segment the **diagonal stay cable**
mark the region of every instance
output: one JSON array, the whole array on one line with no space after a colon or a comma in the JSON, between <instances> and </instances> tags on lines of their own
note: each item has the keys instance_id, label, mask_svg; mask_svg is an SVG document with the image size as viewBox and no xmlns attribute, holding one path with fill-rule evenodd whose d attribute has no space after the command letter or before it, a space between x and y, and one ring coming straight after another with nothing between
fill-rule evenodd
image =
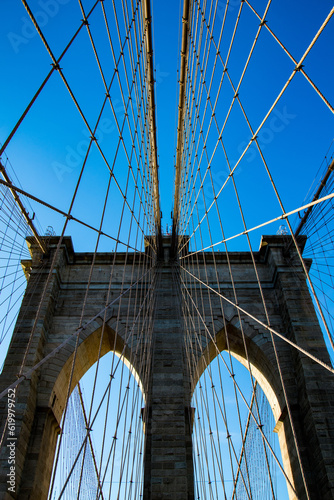
<instances>
[{"instance_id":1,"label":"diagonal stay cable","mask_svg":"<svg viewBox=\"0 0 334 500\"><path fill-rule=\"evenodd\" d=\"M302 66L299 71L303 75L313 88L318 94L328 107L332 113L334 113L334 109L333 107L322 93L318 88L310 77L306 73ZM270 27L269 27L267 22L264 23L265 27L272 36L288 56L297 66L297 61L292 55L282 42L274 33ZM244 0L245 2L253 12L261 22L261 17L255 9L250 3L249 0Z\"/></svg>"},{"instance_id":2,"label":"diagonal stay cable","mask_svg":"<svg viewBox=\"0 0 334 500\"><path fill-rule=\"evenodd\" d=\"M69 217L73 222L76 222L84 226L89 229L99 233L99 234L108 238L119 244L128 248L135 251L139 251L139 250L116 238L89 224L74 216ZM12 189L38 203L56 212L65 217L68 217L68 215L66 212L33 195L22 189L12 185ZM0 179L0 184L7 186L7 182Z\"/></svg>"},{"instance_id":3,"label":"diagonal stay cable","mask_svg":"<svg viewBox=\"0 0 334 500\"><path fill-rule=\"evenodd\" d=\"M47 361L58 353L75 335L79 334L83 331L92 323L102 315L105 311L107 309L119 300L123 296L127 293L139 283L155 266L153 266L146 271L144 275L143 275L135 282L117 297L113 300L86 323L77 330L70 335L67 339L54 349L38 363L28 370L22 375L13 383L0 393L0 399L6 395L10 389L14 389L16 387L24 380L29 378L34 371L35 371Z\"/></svg>"},{"instance_id":4,"label":"diagonal stay cable","mask_svg":"<svg viewBox=\"0 0 334 500\"><path fill-rule=\"evenodd\" d=\"M298 350L317 363L332 373L334 373L334 369L299 346L287 338L282 334L278 332L261 321L239 306L219 292L205 283L187 270L187 269L180 264L180 268L182 269L200 283L219 296L236 308L253 320L259 324L264 328L280 338L293 347Z\"/></svg>"},{"instance_id":5,"label":"diagonal stay cable","mask_svg":"<svg viewBox=\"0 0 334 500\"><path fill-rule=\"evenodd\" d=\"M54 71L57 70L62 59L80 32L85 23L84 24L84 19L81 24L59 57L54 63L51 69L46 77L24 111L16 124L6 140L0 149L0 156L2 155L11 140L27 114L50 78ZM96 6L99 4L100 0L96 0L95 4L92 7L86 17L89 18L93 12Z\"/></svg>"},{"instance_id":6,"label":"diagonal stay cable","mask_svg":"<svg viewBox=\"0 0 334 500\"><path fill-rule=\"evenodd\" d=\"M275 218L241 232L232 236L223 239L211 245L205 247L199 250L197 250L186 255L180 256L180 259L184 259L191 256L195 254L215 247L221 244L241 236L248 234L253 231L266 226L270 224L278 221L283 220L292 215L330 199L334 198L334 192L322 198L308 204L302 206L289 212L287 212Z\"/></svg>"}]
</instances>

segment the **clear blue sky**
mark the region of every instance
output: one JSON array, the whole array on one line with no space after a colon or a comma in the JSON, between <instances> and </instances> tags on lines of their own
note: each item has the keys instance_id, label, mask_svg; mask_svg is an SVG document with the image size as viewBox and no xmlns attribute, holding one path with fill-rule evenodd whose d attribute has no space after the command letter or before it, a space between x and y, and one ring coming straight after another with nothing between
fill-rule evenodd
<instances>
[{"instance_id":1,"label":"clear blue sky","mask_svg":"<svg viewBox=\"0 0 334 500\"><path fill-rule=\"evenodd\" d=\"M58 75L54 74L7 149L7 153L24 188L66 211L74 187L87 138L84 125ZM333 116L302 76L298 74L277 107L275 127L269 119L260 141L287 210L296 208L301 204L333 138ZM50 69L50 56L29 23L27 14L20 1L2 0L1 5L1 17L0 48L2 67L0 94L1 117L0 128L0 142L4 141L32 96ZM176 141L177 73L179 58L180 1L152 2L154 21L154 36L160 189L164 228L169 223L173 200L174 158ZM240 93L254 128L258 125L273 100L293 69L293 64L266 32L259 41L252 65ZM267 18L268 24L297 59L301 56L330 10L331 2L277 2L272 2ZM93 122L103 89L86 33L82 33L81 45L75 44L71 53L63 59L62 68L87 116ZM265 175L253 159L251 150L241 166L237 178L250 227L280 214ZM56 0L56 12L47 12L42 9L43 2L31 2L31 6L43 25L43 31L54 53L59 54L82 19L77 1ZM330 102L334 103L333 76L334 29L332 19L305 61L305 69ZM229 68L232 78L237 81L258 25L257 19L248 12L240 26L231 56ZM101 210L100 180L104 174L100 165L101 178L91 171L80 193L74 212L89 222L96 224L93 210L87 210L87 198ZM237 159L243 145L250 137L240 117L236 115L236 123L240 123L240 131L237 135L233 127L227 135L231 159ZM34 206L43 227L52 224L58 234L61 230L63 219L50 211ZM217 187L226 169L218 156L215 171ZM230 235L239 230L230 214L226 224ZM229 15L232 23L238 10L237 1L230 3ZM108 121L102 132L102 145L111 137ZM96 30L99 51L103 62L103 36ZM252 4L262 13L265 3L258 1ZM87 12L93 3L87 0L84 4ZM274 225L269 232L276 232L278 226ZM75 243L80 245L85 234ZM219 9L223 8L225 2L219 2ZM58 165L65 165L67 170L62 170ZM260 233L253 237L259 242Z\"/></svg>"}]
</instances>

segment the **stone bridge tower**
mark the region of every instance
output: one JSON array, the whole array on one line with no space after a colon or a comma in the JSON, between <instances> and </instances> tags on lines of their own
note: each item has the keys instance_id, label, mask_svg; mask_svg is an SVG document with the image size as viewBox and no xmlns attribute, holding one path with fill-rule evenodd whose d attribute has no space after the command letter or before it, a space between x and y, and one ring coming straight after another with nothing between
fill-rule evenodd
<instances>
[{"instance_id":1,"label":"stone bridge tower","mask_svg":"<svg viewBox=\"0 0 334 500\"><path fill-rule=\"evenodd\" d=\"M40 299L54 252L59 240L54 236L49 243L49 254L43 257L43 266L39 265L42 255L32 239L28 241L32 260L24 263L29 280L19 317L0 380L2 391L12 384L19 372L37 309L40 303L40 316L25 364L27 368L35 366L57 346L65 343L56 356L52 356L18 386L16 405L16 494L7 491L8 449L3 445L0 457L1 463L0 499L46 499L72 362L83 299L93 255L75 253L70 238L65 237L43 303ZM192 419L191 396L199 376L218 353L203 331L197 331L201 342L196 344L197 362L196 376L188 372L183 345L183 326L179 309L178 283L174 276L180 269L171 252L171 238L164 237L161 261L158 265L155 314L153 321L154 353L148 377L141 381L147 406L143 409L145 427L144 486L143 499L148 500L194 500L192 449ZM290 491L290 498L307 499L298 462L288 412L291 414L310 500L330 500L334 498L334 397L333 374L281 339L275 342L282 372L278 372L270 332L250 318L243 322L248 352L253 373L268 397L275 419L285 469L296 492ZM288 259L285 251L287 236L269 236L262 239L261 247L255 257L273 328L330 366L330 361L301 267L292 248ZM112 286L114 296L120 294L125 254L97 254L93 274L94 288L85 310L86 327L80 334L71 389L96 361L102 332L102 320L98 314L105 299L107 270L115 256L115 271ZM130 294L123 302L120 310L113 304L107 311L101 351L102 355L111 350L121 353L137 373L141 373L141 354L147 347L145 340L132 337L123 319L132 299ZM245 348L241 338L239 320L235 308L227 303L224 323L218 297L212 308L207 307L205 321L208 328L214 325L215 341L221 351L226 348L227 338L232 354L246 366ZM253 275L250 253L230 253L240 306L265 323L265 319L260 307L259 291ZM228 273L226 257L218 252L215 258L222 294L232 299L232 291L227 279ZM215 287L213 275L204 273L204 263L209 268L213 255L199 256L200 279L209 281L210 286ZM124 282L131 286L131 266L141 256L128 254ZM3 429L7 413L7 396L1 399L1 425ZM280 376L283 380L286 392L284 397Z\"/></svg>"}]
</instances>

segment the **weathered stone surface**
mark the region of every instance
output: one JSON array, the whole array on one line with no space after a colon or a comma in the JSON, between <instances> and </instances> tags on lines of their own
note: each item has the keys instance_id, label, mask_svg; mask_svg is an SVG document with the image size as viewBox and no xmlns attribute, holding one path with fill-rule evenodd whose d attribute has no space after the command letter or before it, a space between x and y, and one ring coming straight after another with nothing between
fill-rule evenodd
<instances>
[{"instance_id":1,"label":"weathered stone surface","mask_svg":"<svg viewBox=\"0 0 334 500\"><path fill-rule=\"evenodd\" d=\"M332 500L334 496L334 391L332 374L281 339L274 337L287 399L285 399L270 332L246 315L239 315L235 307L217 295L201 294L201 285L181 274L189 290L201 302L205 324L196 323L196 338L192 339L197 370L188 374L180 310L181 300L173 274L175 264L168 260L170 239L165 238L165 260L160 264L152 339L141 335L139 331L132 331L127 322L128 312L147 291L150 277L100 314L106 301L110 302L142 275L142 256L130 254L97 254L90 289L87 296L83 323L91 321L81 334L71 389L96 360L100 348L102 356L110 351L123 354L126 362L132 366L145 393L146 407L143 411L146 443L144 461L145 474L143 495L145 500L189 500L194 498L191 430L194 411L191 407L192 392L201 374L217 353L215 343L221 351L229 347L234 356L247 367L249 359L252 372L266 393L274 414L285 468L297 494L290 493L290 498L306 498L299 464L301 460L311 500ZM46 498L59 426L65 403L76 338L75 334L80 321L93 254L74 254L70 238L64 238L55 269L51 277L25 363L26 368L33 366L62 342L69 340L64 347L18 388L16 398L16 467L17 493L9 494L7 490L8 456L5 448L0 451L0 499ZM286 237L270 236L263 238L262 247L255 255L258 273L272 327L329 365L330 361L301 267L292 251L288 257L285 253ZM50 255L43 258L31 239L32 263L24 262L30 278L0 382L1 390L13 382L19 372L58 239L51 240ZM266 318L250 253L230 253L230 263L239 306L266 324ZM189 259L189 270L234 303L235 297L225 254L217 253ZM151 367L143 366L142 354L153 345ZM7 411L6 398L0 402L1 424L3 428ZM299 460L296 453L295 437L300 451ZM290 411L293 428L288 415Z\"/></svg>"}]
</instances>

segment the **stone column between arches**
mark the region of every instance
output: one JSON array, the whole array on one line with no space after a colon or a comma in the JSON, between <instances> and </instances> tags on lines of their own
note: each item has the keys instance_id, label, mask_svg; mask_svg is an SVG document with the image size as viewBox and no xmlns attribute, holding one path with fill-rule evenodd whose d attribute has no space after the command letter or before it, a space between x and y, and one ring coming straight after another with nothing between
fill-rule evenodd
<instances>
[{"instance_id":1,"label":"stone column between arches","mask_svg":"<svg viewBox=\"0 0 334 500\"><path fill-rule=\"evenodd\" d=\"M194 500L194 482L192 448L192 426L191 387L184 350L184 335L182 329L177 289L173 280L172 265L164 263L160 270L160 278L158 283L153 333L153 351L151 373L147 402L144 414L146 442L144 464L144 500Z\"/></svg>"}]
</instances>

